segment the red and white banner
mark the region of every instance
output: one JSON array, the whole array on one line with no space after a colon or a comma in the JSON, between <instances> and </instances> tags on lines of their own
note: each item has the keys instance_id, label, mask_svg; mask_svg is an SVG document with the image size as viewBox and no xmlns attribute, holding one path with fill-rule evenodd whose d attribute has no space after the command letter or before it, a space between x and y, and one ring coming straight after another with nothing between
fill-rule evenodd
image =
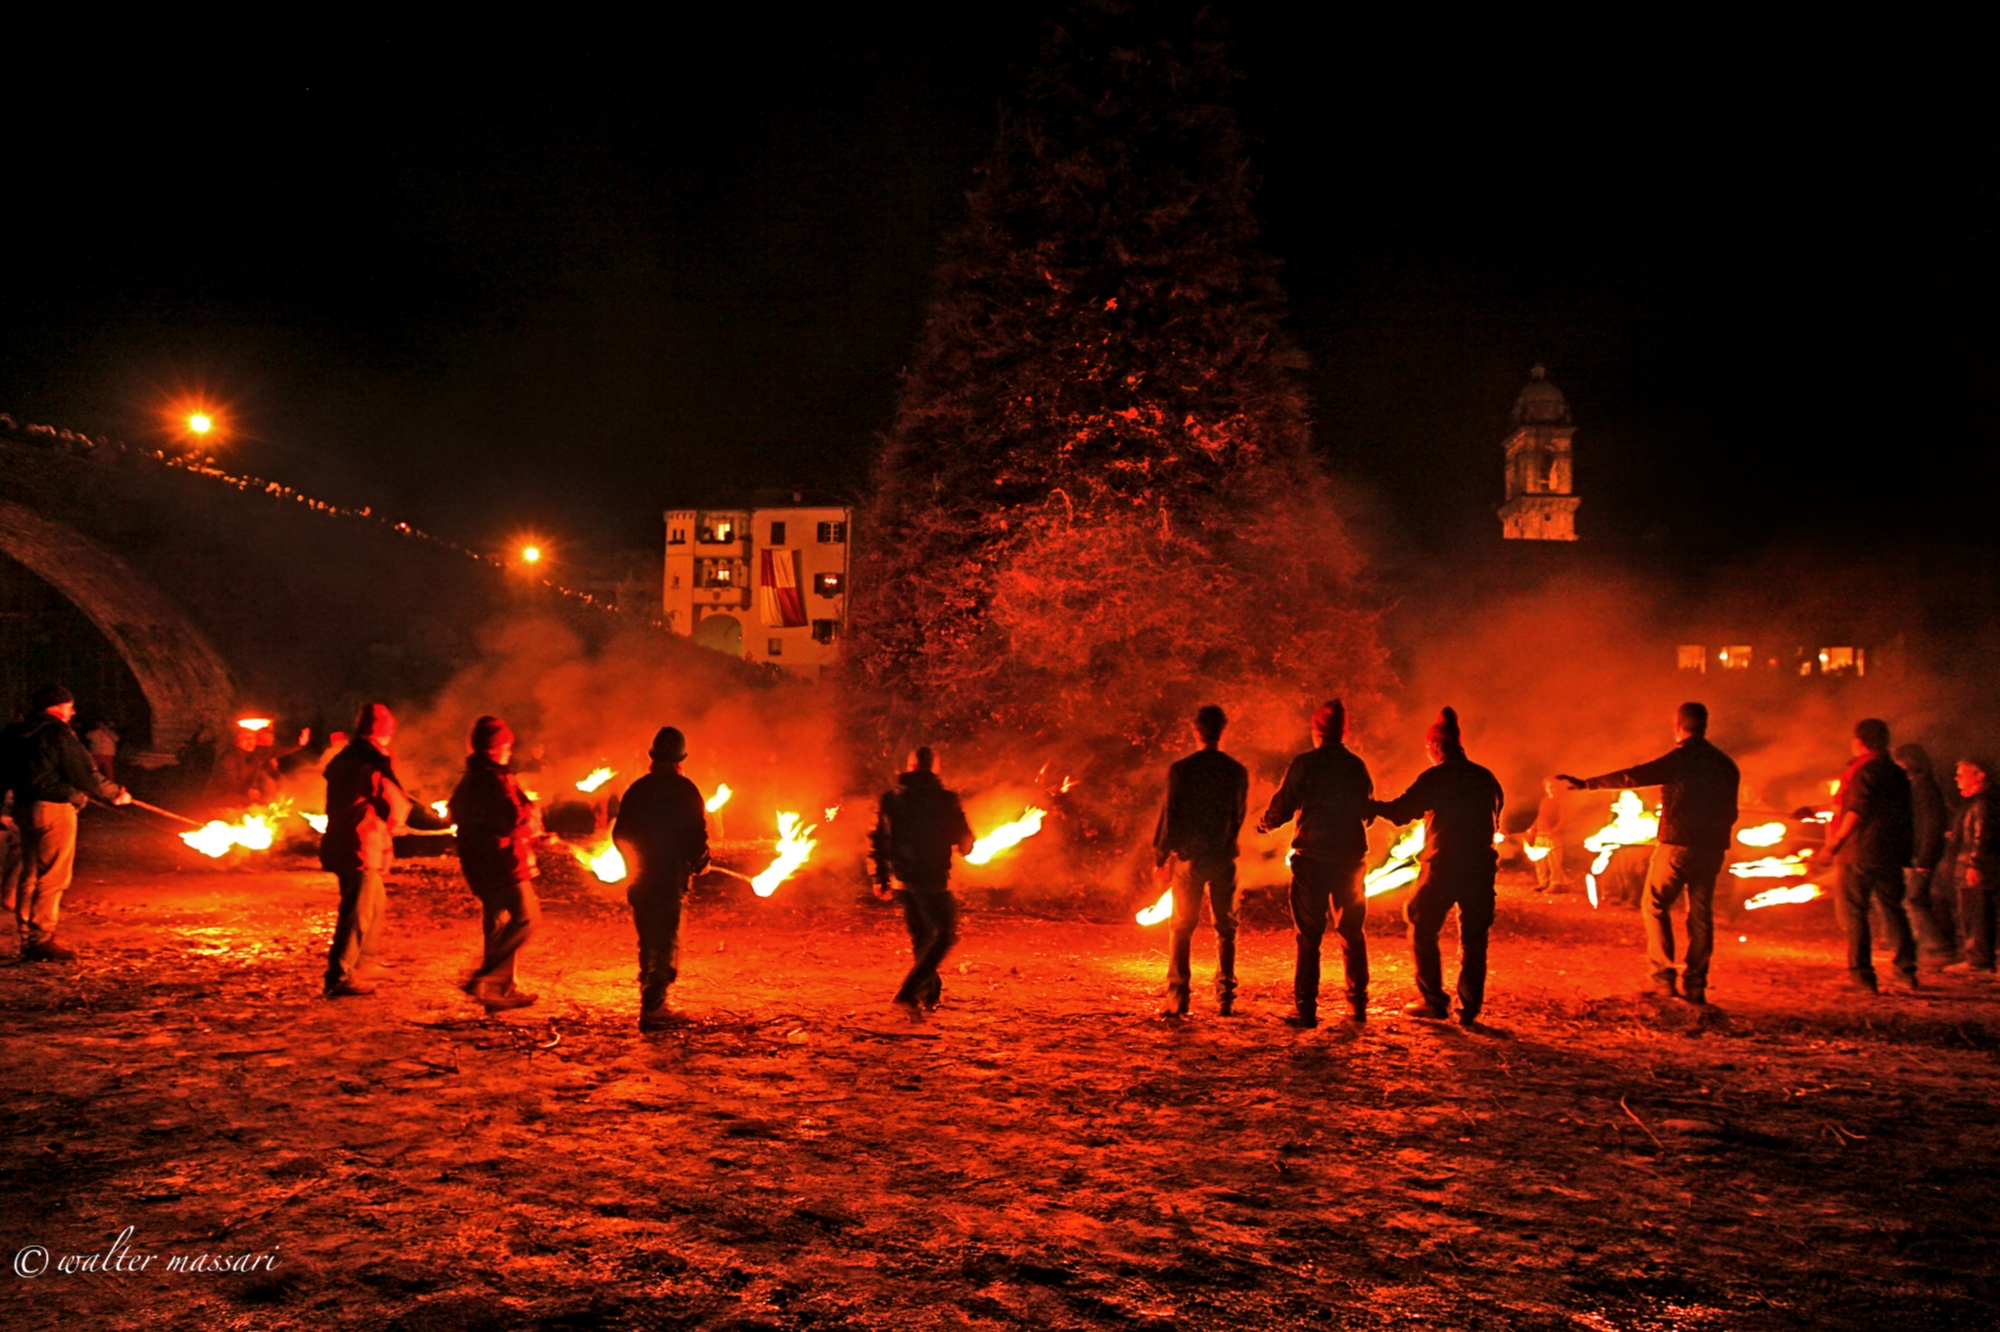
<instances>
[{"instance_id":1,"label":"red and white banner","mask_svg":"<svg viewBox=\"0 0 2000 1332\"><path fill-rule=\"evenodd\" d=\"M808 623L796 567L797 552L765 550L761 552L760 607L764 624L771 627L803 627Z\"/></svg>"}]
</instances>

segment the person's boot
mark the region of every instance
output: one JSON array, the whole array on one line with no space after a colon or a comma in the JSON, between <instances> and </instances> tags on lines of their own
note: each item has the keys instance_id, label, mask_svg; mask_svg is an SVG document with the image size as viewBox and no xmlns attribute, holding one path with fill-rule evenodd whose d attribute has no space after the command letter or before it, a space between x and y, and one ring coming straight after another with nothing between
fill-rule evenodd
<instances>
[{"instance_id":1,"label":"person's boot","mask_svg":"<svg viewBox=\"0 0 2000 1332\"><path fill-rule=\"evenodd\" d=\"M538 994L510 987L503 991L491 992L477 996L489 1013L523 1008L534 1005L538 1000Z\"/></svg>"},{"instance_id":2,"label":"person's boot","mask_svg":"<svg viewBox=\"0 0 2000 1332\"><path fill-rule=\"evenodd\" d=\"M1914 968L1906 971L1899 970L1896 974L1901 987L1913 992L1922 988L1917 971Z\"/></svg>"},{"instance_id":3,"label":"person's boot","mask_svg":"<svg viewBox=\"0 0 2000 1332\"><path fill-rule=\"evenodd\" d=\"M1691 984L1684 985L1682 997L1686 1003L1697 1008L1706 1006L1705 984Z\"/></svg>"},{"instance_id":4,"label":"person's boot","mask_svg":"<svg viewBox=\"0 0 2000 1332\"><path fill-rule=\"evenodd\" d=\"M1433 1005L1427 1000L1420 998L1404 1006L1404 1015L1431 1021L1441 1021L1449 1016L1449 1009Z\"/></svg>"},{"instance_id":5,"label":"person's boot","mask_svg":"<svg viewBox=\"0 0 2000 1332\"><path fill-rule=\"evenodd\" d=\"M1218 1004L1218 1017L1233 1017L1235 1001L1234 995L1219 997Z\"/></svg>"},{"instance_id":6,"label":"person's boot","mask_svg":"<svg viewBox=\"0 0 2000 1332\"><path fill-rule=\"evenodd\" d=\"M642 988L639 1028L643 1032L659 1031L672 1025L672 1012L668 997L667 987L663 985L647 985Z\"/></svg>"},{"instance_id":7,"label":"person's boot","mask_svg":"<svg viewBox=\"0 0 2000 1332\"><path fill-rule=\"evenodd\" d=\"M1295 1006L1294 1012L1281 1019L1287 1026L1302 1030L1316 1028L1318 1024L1316 1008L1304 1005Z\"/></svg>"},{"instance_id":8,"label":"person's boot","mask_svg":"<svg viewBox=\"0 0 2000 1332\"><path fill-rule=\"evenodd\" d=\"M1158 1016L1169 1019L1185 1018L1190 1012L1191 1000L1189 992L1171 989L1167 993L1167 1002L1158 1012Z\"/></svg>"},{"instance_id":9,"label":"person's boot","mask_svg":"<svg viewBox=\"0 0 2000 1332\"><path fill-rule=\"evenodd\" d=\"M924 1019L925 1015L923 1006L918 1000L899 994L892 1001L893 1006L900 1011L913 1023L921 1023Z\"/></svg>"},{"instance_id":10,"label":"person's boot","mask_svg":"<svg viewBox=\"0 0 2000 1332\"><path fill-rule=\"evenodd\" d=\"M1663 975L1653 975L1647 983L1646 992L1661 998L1668 999L1679 997L1676 973L1669 972Z\"/></svg>"},{"instance_id":11,"label":"person's boot","mask_svg":"<svg viewBox=\"0 0 2000 1332\"><path fill-rule=\"evenodd\" d=\"M351 978L330 982L324 990L324 995L327 999L368 996L374 993L374 988Z\"/></svg>"},{"instance_id":12,"label":"person's boot","mask_svg":"<svg viewBox=\"0 0 2000 1332\"><path fill-rule=\"evenodd\" d=\"M1467 1010L1461 1009L1458 1015L1458 1024L1466 1028L1475 1028L1478 1024L1478 1010Z\"/></svg>"},{"instance_id":13,"label":"person's boot","mask_svg":"<svg viewBox=\"0 0 2000 1332\"><path fill-rule=\"evenodd\" d=\"M23 953L24 960L36 962L68 962L76 960L77 954L74 950L64 947L51 938L27 945Z\"/></svg>"},{"instance_id":14,"label":"person's boot","mask_svg":"<svg viewBox=\"0 0 2000 1332\"><path fill-rule=\"evenodd\" d=\"M1867 974L1850 973L1847 984L1849 988L1871 994L1879 994L1879 986L1875 976Z\"/></svg>"},{"instance_id":15,"label":"person's boot","mask_svg":"<svg viewBox=\"0 0 2000 1332\"><path fill-rule=\"evenodd\" d=\"M1365 995L1349 1000L1349 1007L1352 1020L1356 1022L1365 1022L1367 1018L1367 999Z\"/></svg>"}]
</instances>

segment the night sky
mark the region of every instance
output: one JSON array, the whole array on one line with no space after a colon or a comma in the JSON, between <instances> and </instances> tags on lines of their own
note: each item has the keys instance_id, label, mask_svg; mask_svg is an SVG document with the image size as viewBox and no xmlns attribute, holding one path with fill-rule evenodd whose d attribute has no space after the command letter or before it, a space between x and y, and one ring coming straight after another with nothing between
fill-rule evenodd
<instances>
[{"instance_id":1,"label":"night sky","mask_svg":"<svg viewBox=\"0 0 2000 1332\"><path fill-rule=\"evenodd\" d=\"M480 543L532 527L572 550L651 547L660 508L772 482L859 491L916 335L937 254L1046 12L1027 8L908 18L748 18L579 39L515 31L462 42L317 34L260 47L210 33L52 55L11 97L6 319L0 323L0 411L156 443L161 404L194 387L229 405L238 432L224 463ZM1949 34L1885 36L1856 15L1818 29L1595 31L1529 25L1446 33L1431 19L1397 31L1228 7L1269 246L1283 262L1323 449L1389 545L1463 551L1497 540L1502 438L1511 399L1537 360L1570 396L1577 416L1582 531L1601 549L1702 568L1783 544L1987 539L2000 411L1996 151L1992 103L1940 62Z\"/></svg>"}]
</instances>

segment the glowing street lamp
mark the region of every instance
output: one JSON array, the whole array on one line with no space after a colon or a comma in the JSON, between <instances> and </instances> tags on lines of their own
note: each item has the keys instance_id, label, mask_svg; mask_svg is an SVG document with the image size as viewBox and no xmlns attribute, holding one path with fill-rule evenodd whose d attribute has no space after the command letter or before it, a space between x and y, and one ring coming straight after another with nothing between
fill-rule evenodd
<instances>
[{"instance_id":1,"label":"glowing street lamp","mask_svg":"<svg viewBox=\"0 0 2000 1332\"><path fill-rule=\"evenodd\" d=\"M542 549L537 545L530 544L523 547L520 553L523 562L531 565L539 563L542 557Z\"/></svg>"},{"instance_id":2,"label":"glowing street lamp","mask_svg":"<svg viewBox=\"0 0 2000 1332\"><path fill-rule=\"evenodd\" d=\"M212 417L205 413L198 412L190 414L187 418L187 427L190 433L199 436L207 436L214 428L214 422Z\"/></svg>"}]
</instances>

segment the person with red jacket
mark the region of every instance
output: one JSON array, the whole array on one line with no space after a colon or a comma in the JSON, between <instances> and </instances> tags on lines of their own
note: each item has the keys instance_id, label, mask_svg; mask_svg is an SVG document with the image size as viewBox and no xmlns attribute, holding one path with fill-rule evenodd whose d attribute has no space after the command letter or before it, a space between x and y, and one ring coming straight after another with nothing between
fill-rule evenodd
<instances>
[{"instance_id":1,"label":"person with red jacket","mask_svg":"<svg viewBox=\"0 0 2000 1332\"><path fill-rule=\"evenodd\" d=\"M472 727L465 770L449 801L450 820L457 828L457 849L464 877L482 906L485 947L482 962L462 988L491 1012L532 1005L538 996L516 987L517 954L538 929L541 913L533 882L536 865L533 842L539 831L535 805L519 788L510 767L516 735L502 718L482 715Z\"/></svg>"},{"instance_id":2,"label":"person with red jacket","mask_svg":"<svg viewBox=\"0 0 2000 1332\"><path fill-rule=\"evenodd\" d=\"M389 754L396 728L396 719L385 704L371 702L362 707L351 741L325 768L327 828L320 845L321 867L335 875L340 895L335 932L329 953L324 992L329 999L372 993L357 977L361 965L378 946L386 907L385 874L393 861L393 837L410 826L441 832L449 826L411 798L395 774Z\"/></svg>"}]
</instances>

